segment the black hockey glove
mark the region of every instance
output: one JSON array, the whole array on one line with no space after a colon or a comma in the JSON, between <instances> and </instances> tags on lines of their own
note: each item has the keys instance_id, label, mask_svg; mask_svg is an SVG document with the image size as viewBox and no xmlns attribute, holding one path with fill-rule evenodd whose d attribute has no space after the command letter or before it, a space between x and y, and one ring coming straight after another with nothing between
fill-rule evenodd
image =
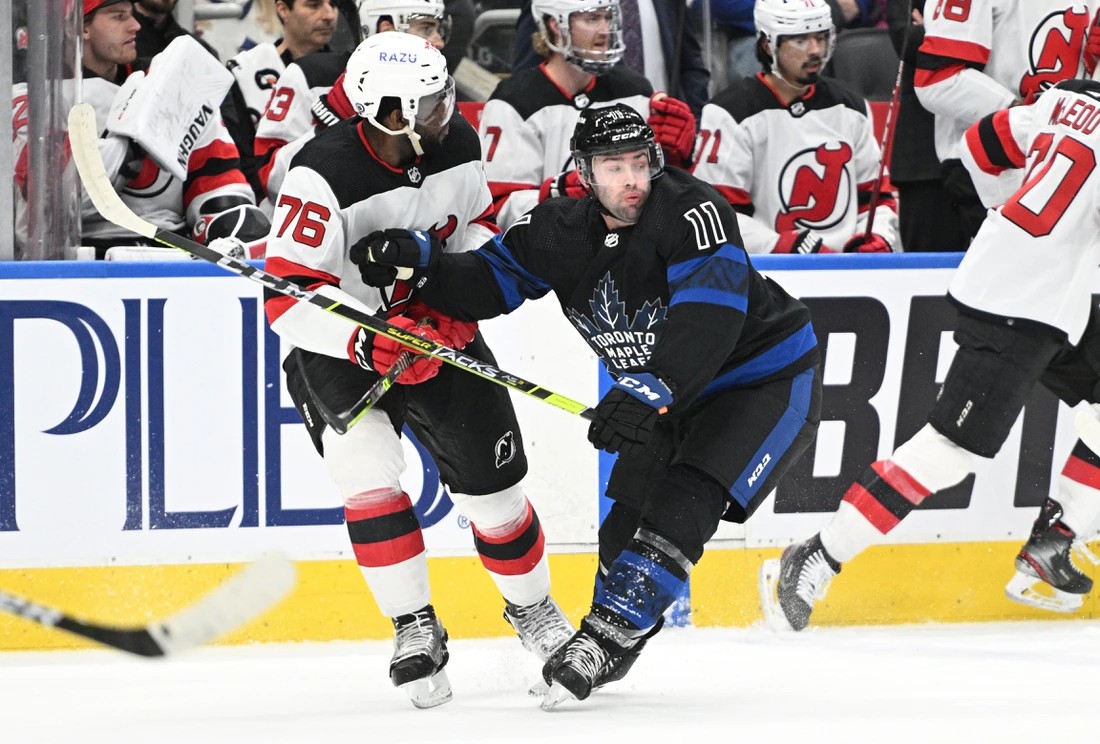
<instances>
[{"instance_id":1,"label":"black hockey glove","mask_svg":"<svg viewBox=\"0 0 1100 744\"><path fill-rule=\"evenodd\" d=\"M597 448L612 453L620 452L630 455L643 454L649 441L658 418L672 402L673 396L667 385L654 374L642 372L637 372L622 376L603 398L595 409L595 419L590 426L587 439Z\"/></svg>"},{"instance_id":2,"label":"black hockey glove","mask_svg":"<svg viewBox=\"0 0 1100 744\"><path fill-rule=\"evenodd\" d=\"M430 232L391 228L383 231L375 231L360 240L352 247L349 255L352 261L359 267L362 279L367 285L375 287L387 287L398 278L408 281L416 290L423 287L435 270L442 247L438 239Z\"/></svg>"}]
</instances>

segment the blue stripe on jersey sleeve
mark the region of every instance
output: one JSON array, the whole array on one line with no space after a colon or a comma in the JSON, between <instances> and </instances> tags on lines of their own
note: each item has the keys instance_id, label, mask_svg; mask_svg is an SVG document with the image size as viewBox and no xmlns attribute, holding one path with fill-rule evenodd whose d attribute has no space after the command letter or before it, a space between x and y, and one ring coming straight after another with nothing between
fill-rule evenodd
<instances>
[{"instance_id":1,"label":"blue stripe on jersey sleeve","mask_svg":"<svg viewBox=\"0 0 1100 744\"><path fill-rule=\"evenodd\" d=\"M743 313L747 312L749 271L747 257L743 249L726 242L715 253L668 266L667 276L670 292L670 306L686 302L694 302L729 307Z\"/></svg>"},{"instance_id":2,"label":"blue stripe on jersey sleeve","mask_svg":"<svg viewBox=\"0 0 1100 744\"><path fill-rule=\"evenodd\" d=\"M487 262L503 296L508 312L515 310L527 299L535 299L543 296L552 289L550 285L521 266L507 247L502 242L502 235L497 235L489 242L483 245L475 253Z\"/></svg>"}]
</instances>

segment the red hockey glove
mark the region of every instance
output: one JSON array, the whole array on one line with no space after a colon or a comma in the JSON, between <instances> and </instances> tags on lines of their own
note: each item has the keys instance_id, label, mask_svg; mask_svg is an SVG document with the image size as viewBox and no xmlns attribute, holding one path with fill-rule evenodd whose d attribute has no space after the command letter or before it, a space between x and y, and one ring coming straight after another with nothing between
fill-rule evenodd
<instances>
[{"instance_id":1,"label":"red hockey glove","mask_svg":"<svg viewBox=\"0 0 1100 744\"><path fill-rule=\"evenodd\" d=\"M891 247L883 237L877 234L872 233L869 238L865 234L861 233L847 240L844 247L843 252L848 253L856 252L861 253L888 253L892 252Z\"/></svg>"},{"instance_id":2,"label":"red hockey glove","mask_svg":"<svg viewBox=\"0 0 1100 744\"><path fill-rule=\"evenodd\" d=\"M547 179L541 185L539 191L539 202L555 197L564 196L577 199L587 196L588 192L580 180L578 170L572 169Z\"/></svg>"},{"instance_id":3,"label":"red hockey glove","mask_svg":"<svg viewBox=\"0 0 1100 744\"><path fill-rule=\"evenodd\" d=\"M420 302L414 301L404 313L409 317L416 319L421 323L426 318L444 340L444 344L458 350L463 349L474 337L478 329L477 322L460 321Z\"/></svg>"},{"instance_id":4,"label":"red hockey glove","mask_svg":"<svg viewBox=\"0 0 1100 744\"><path fill-rule=\"evenodd\" d=\"M387 373L403 352L412 349L384 335L373 333L364 328L360 328L352 336L349 342L349 358L364 369L375 371L383 375ZM442 362L440 358L432 356L421 356L407 370L398 377L397 382L408 385L421 383L437 375ZM435 343L444 344L444 339L436 330L429 325L418 326L412 319L404 316L396 316L390 319L390 323Z\"/></svg>"},{"instance_id":5,"label":"red hockey glove","mask_svg":"<svg viewBox=\"0 0 1100 744\"><path fill-rule=\"evenodd\" d=\"M1090 25L1084 48L1083 59L1085 69L1089 76L1092 76L1100 59L1100 11L1098 11L1093 23Z\"/></svg>"},{"instance_id":6,"label":"red hockey glove","mask_svg":"<svg viewBox=\"0 0 1100 744\"><path fill-rule=\"evenodd\" d=\"M816 232L807 229L783 231L779 234L772 252L776 254L800 254L831 253L835 252L824 245L823 240Z\"/></svg>"},{"instance_id":7,"label":"red hockey glove","mask_svg":"<svg viewBox=\"0 0 1100 744\"><path fill-rule=\"evenodd\" d=\"M661 90L650 96L650 114L647 122L654 132L656 142L663 147L675 165L689 164L693 152L696 132L696 119L689 106L680 100L670 97Z\"/></svg>"}]
</instances>

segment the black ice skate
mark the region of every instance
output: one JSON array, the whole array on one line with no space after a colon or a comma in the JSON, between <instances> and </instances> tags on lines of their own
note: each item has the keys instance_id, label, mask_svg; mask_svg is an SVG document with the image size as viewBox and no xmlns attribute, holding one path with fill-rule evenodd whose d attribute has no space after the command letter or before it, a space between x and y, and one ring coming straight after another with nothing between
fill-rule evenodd
<instances>
[{"instance_id":1,"label":"black ice skate","mask_svg":"<svg viewBox=\"0 0 1100 744\"><path fill-rule=\"evenodd\" d=\"M1100 561L1077 539L1075 533L1061 521L1063 510L1057 501L1047 498L1044 503L1027 542L1021 549L1015 561L1016 573L1005 588L1006 596L1014 601L1052 611L1069 613L1081 608L1084 596L1091 591L1093 580L1074 566L1071 557L1074 548L1096 566Z\"/></svg>"},{"instance_id":2,"label":"black ice skate","mask_svg":"<svg viewBox=\"0 0 1100 744\"><path fill-rule=\"evenodd\" d=\"M815 601L824 599L830 580L840 572L842 566L827 554L820 540L820 535L816 535L808 540L788 546L783 552L780 559L765 561L760 570L760 591L765 618L772 629L800 631L807 626Z\"/></svg>"},{"instance_id":3,"label":"black ice skate","mask_svg":"<svg viewBox=\"0 0 1100 744\"><path fill-rule=\"evenodd\" d=\"M419 708L431 708L450 701L452 697L452 690L444 668L450 658L447 648L447 635L431 604L422 609L393 619L395 631L394 652L390 665L390 677L393 684L405 690L414 705Z\"/></svg>"},{"instance_id":4,"label":"black ice skate","mask_svg":"<svg viewBox=\"0 0 1100 744\"><path fill-rule=\"evenodd\" d=\"M554 652L566 643L573 636L575 629L552 598L548 596L541 601L531 605L519 606L508 603L504 611L504 618L512 625L525 648L538 656L541 662L546 662Z\"/></svg>"},{"instance_id":5,"label":"black ice skate","mask_svg":"<svg viewBox=\"0 0 1100 744\"><path fill-rule=\"evenodd\" d=\"M550 687L541 705L543 711L550 711L562 702L570 699L583 700L589 696L603 670L617 657L630 651L593 632L586 623L582 623L581 629L577 631L564 647L547 662L544 674L550 681Z\"/></svg>"}]
</instances>

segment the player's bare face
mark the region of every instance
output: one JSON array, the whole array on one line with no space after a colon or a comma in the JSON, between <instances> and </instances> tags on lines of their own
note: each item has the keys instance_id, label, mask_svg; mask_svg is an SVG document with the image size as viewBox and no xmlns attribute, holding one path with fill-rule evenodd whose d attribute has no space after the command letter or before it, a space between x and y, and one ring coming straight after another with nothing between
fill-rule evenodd
<instances>
[{"instance_id":1,"label":"player's bare face","mask_svg":"<svg viewBox=\"0 0 1100 744\"><path fill-rule=\"evenodd\" d=\"M622 223L632 224L638 221L651 190L650 160L646 148L633 151L608 155L598 155L593 158L591 187L596 197L611 216Z\"/></svg>"},{"instance_id":2,"label":"player's bare face","mask_svg":"<svg viewBox=\"0 0 1100 744\"><path fill-rule=\"evenodd\" d=\"M782 37L779 41L776 59L776 67L785 80L804 85L812 84L816 82L824 66L829 43L829 32L817 32L808 34Z\"/></svg>"},{"instance_id":3,"label":"player's bare face","mask_svg":"<svg viewBox=\"0 0 1100 744\"><path fill-rule=\"evenodd\" d=\"M308 48L319 49L329 43L335 30L338 13L334 0L296 0L290 8L280 0L276 6L282 9L280 13L284 27L284 36L294 43L290 45L292 49Z\"/></svg>"},{"instance_id":4,"label":"player's bare face","mask_svg":"<svg viewBox=\"0 0 1100 744\"><path fill-rule=\"evenodd\" d=\"M602 8L589 11L577 12L570 15L569 20L571 41L574 53L579 57L597 60L601 60L612 44L611 35L613 15L610 8Z\"/></svg>"},{"instance_id":5,"label":"player's bare face","mask_svg":"<svg viewBox=\"0 0 1100 744\"><path fill-rule=\"evenodd\" d=\"M408 33L421 37L428 41L434 48L442 50L445 45L446 39L442 20L438 18L427 16L418 16L409 20L408 24Z\"/></svg>"},{"instance_id":6,"label":"player's bare face","mask_svg":"<svg viewBox=\"0 0 1100 744\"><path fill-rule=\"evenodd\" d=\"M85 20L83 27L84 56L85 64L90 69L96 70L105 65L120 65L132 63L137 58L136 35L140 28L138 21L134 17L131 3L123 2L107 6L95 11L90 18Z\"/></svg>"}]
</instances>

